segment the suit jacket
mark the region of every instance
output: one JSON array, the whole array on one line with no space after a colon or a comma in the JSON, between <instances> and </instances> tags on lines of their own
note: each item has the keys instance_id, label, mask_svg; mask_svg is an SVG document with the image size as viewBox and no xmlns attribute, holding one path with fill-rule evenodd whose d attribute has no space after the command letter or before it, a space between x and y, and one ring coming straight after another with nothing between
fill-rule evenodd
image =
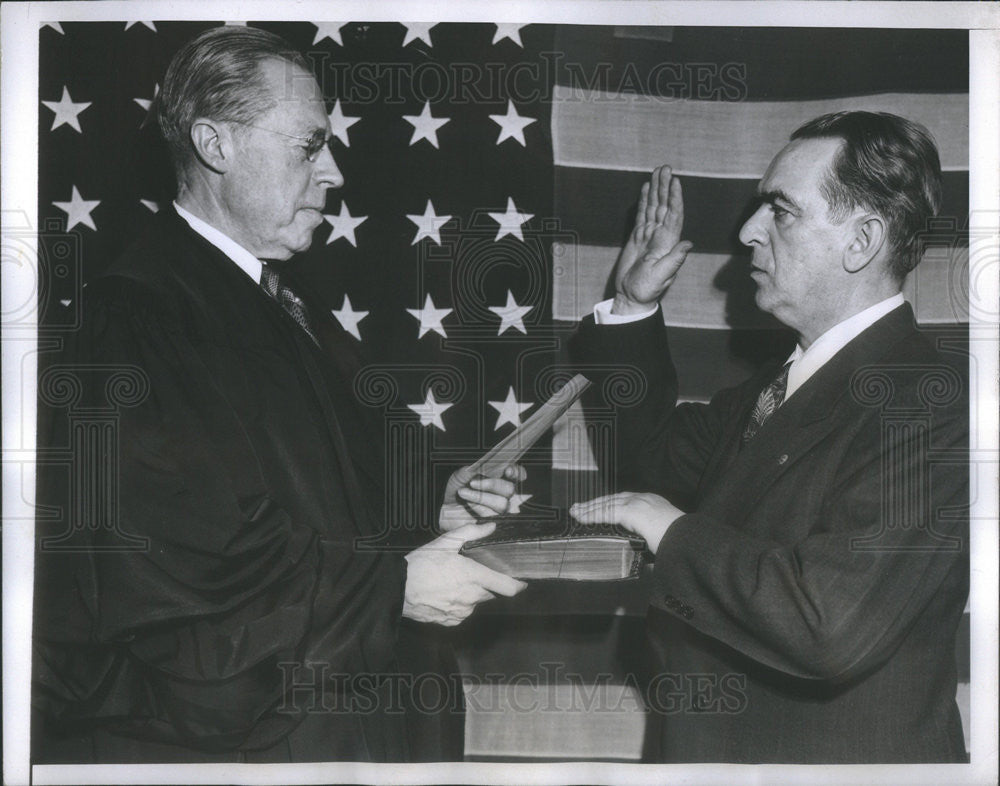
<instances>
[{"instance_id":1,"label":"suit jacket","mask_svg":"<svg viewBox=\"0 0 1000 786\"><path fill-rule=\"evenodd\" d=\"M758 394L777 371L772 366L740 386L720 392L707 404L676 404L676 380L661 314L622 326L581 325L572 349L578 361L630 366L643 373L647 393L638 403L616 411L618 489L659 493L686 512L669 528L656 554L648 623L652 657L647 694L651 711L647 750L652 758L668 761L780 762L897 762L965 760L964 742L956 702L955 636L968 593L968 392L963 373L947 365L917 331L909 305L901 306L865 330L797 390L743 447L740 436Z\"/></svg>"},{"instance_id":2,"label":"suit jacket","mask_svg":"<svg viewBox=\"0 0 1000 786\"><path fill-rule=\"evenodd\" d=\"M35 701L43 737L95 731L192 751L195 758L283 748L277 758L397 760L408 758L402 716L390 708L376 675L398 671L395 654L406 572L402 553L358 549L355 539L380 533L381 514L370 509L382 496L380 438L349 388L357 362L334 327L319 319L325 349L321 353L281 308L229 260L169 209L158 216L155 226L85 291L84 323L56 367L41 375L40 391L53 447L69 445L75 470L42 465L39 501L66 515L39 522L35 617ZM306 717L323 725L317 748L286 743ZM108 460L108 470L93 481L74 481L84 463ZM59 381L68 379L74 395L59 397ZM117 435L95 448L102 427Z\"/></svg>"}]
</instances>

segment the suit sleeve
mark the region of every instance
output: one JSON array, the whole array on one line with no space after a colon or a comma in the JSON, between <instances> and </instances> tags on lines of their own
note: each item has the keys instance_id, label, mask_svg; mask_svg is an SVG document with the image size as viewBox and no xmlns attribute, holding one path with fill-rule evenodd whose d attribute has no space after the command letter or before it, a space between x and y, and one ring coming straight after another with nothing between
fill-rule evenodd
<instances>
[{"instance_id":1,"label":"suit sleeve","mask_svg":"<svg viewBox=\"0 0 1000 786\"><path fill-rule=\"evenodd\" d=\"M311 678L299 668L307 661L318 661L335 674L381 670L389 664L402 604L405 563L399 554L357 552L345 527L324 530L323 523L296 520L274 500L246 427L180 324L132 285L105 302L97 292L81 332L64 358L82 388L76 412L90 411L98 424L103 407L114 418L118 436L110 472L92 492L107 498L90 506L90 524L75 533L71 549L39 548L38 595L46 608L36 632L43 653L38 671L49 701L67 714L123 722L135 735L210 750L265 746L281 738L302 716L291 690ZM108 410L109 379L123 371L149 394ZM81 493L43 478L42 495L65 506L76 505Z\"/></svg>"},{"instance_id":2,"label":"suit sleeve","mask_svg":"<svg viewBox=\"0 0 1000 786\"><path fill-rule=\"evenodd\" d=\"M657 309L654 315L629 323L596 326L592 316L585 318L569 344L572 363L594 383L583 399L588 419L611 414L614 435L611 456L595 456L599 466L613 479L617 490L658 493L686 511L693 507L699 484L715 444L738 408L738 396L732 391L724 391L708 406L690 403L677 404L678 385L661 310ZM616 394L618 387L630 389L626 396L619 398Z\"/></svg>"}]
</instances>

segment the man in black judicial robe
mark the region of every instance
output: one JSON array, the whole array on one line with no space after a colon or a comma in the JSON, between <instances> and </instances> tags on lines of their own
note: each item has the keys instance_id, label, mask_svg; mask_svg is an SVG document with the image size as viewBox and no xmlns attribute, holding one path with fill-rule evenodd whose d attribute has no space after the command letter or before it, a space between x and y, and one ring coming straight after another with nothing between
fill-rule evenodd
<instances>
[{"instance_id":1,"label":"man in black judicial robe","mask_svg":"<svg viewBox=\"0 0 1000 786\"><path fill-rule=\"evenodd\" d=\"M78 762L404 760L461 756L443 742L437 754L409 743L432 744L412 713L402 713L397 686L379 677L412 672L422 639L409 637L406 626L459 624L483 599L520 592L524 584L457 555L462 541L489 533L472 515L503 511L521 470L513 467L508 480L472 480L458 492L466 504L446 506L438 523L446 533L410 553L363 548L358 540L384 532L378 504L384 499L380 425L355 401L351 385L360 364L338 324L300 298L278 262L309 247L328 190L344 184L328 146L330 132L322 94L304 59L277 36L251 28L216 28L185 45L169 67L157 111L178 172L178 200L86 292L83 324L60 359L40 377L43 445L74 447L74 470L42 463L38 502L56 515L39 515L35 602L34 725L35 763Z\"/></svg>"}]
</instances>

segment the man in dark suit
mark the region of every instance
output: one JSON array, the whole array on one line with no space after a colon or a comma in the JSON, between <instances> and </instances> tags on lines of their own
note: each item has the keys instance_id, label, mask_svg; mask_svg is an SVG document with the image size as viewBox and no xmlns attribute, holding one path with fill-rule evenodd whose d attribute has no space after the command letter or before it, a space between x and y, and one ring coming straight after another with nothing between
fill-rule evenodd
<instances>
[{"instance_id":1,"label":"man in dark suit","mask_svg":"<svg viewBox=\"0 0 1000 786\"><path fill-rule=\"evenodd\" d=\"M655 559L648 623L651 650L649 754L661 761L787 762L813 763L963 761L965 750L956 696L955 637L968 593L968 397L963 371L947 363L915 327L913 312L900 293L903 280L919 259L918 235L938 209L942 184L937 149L924 128L894 115L848 112L820 117L799 128L772 162L758 188L759 205L741 229L740 240L751 249L757 305L797 332L798 344L789 358L703 404L676 404L677 384L658 303L691 247L680 239L683 215L681 188L668 167L658 168L642 192L635 229L618 260L615 298L599 306L574 339L577 359L633 367L645 375L646 395L636 406L617 411L614 463L621 492L575 505L571 512L582 522L616 522L644 537Z\"/></svg>"},{"instance_id":2,"label":"man in dark suit","mask_svg":"<svg viewBox=\"0 0 1000 786\"><path fill-rule=\"evenodd\" d=\"M88 285L83 324L61 360L42 374L39 391L50 417L48 444L74 446L74 471L44 465L38 499L58 516L39 516L35 611L35 759L42 762L400 760L429 757L428 750L415 750L404 681L416 666L403 651L404 625L456 625L494 594L514 595L525 585L457 554L463 541L490 533L493 524L475 524L476 515L504 511L521 469L514 467L506 479L458 481L461 503L444 506L438 524L445 533L409 553L364 548L363 541L383 533L384 467L378 451L382 432L351 390L359 360L325 309L311 305L280 262L309 247L329 190L344 184L329 147L330 131L323 95L305 59L280 38L259 29L211 29L183 47L170 64L159 100L159 121L178 173L177 202L105 274Z\"/></svg>"}]
</instances>

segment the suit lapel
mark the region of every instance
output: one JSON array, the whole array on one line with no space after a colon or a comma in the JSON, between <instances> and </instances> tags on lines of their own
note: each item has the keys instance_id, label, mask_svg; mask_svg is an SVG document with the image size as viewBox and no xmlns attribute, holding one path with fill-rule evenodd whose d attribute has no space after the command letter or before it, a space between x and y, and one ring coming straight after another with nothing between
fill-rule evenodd
<instances>
[{"instance_id":1,"label":"suit lapel","mask_svg":"<svg viewBox=\"0 0 1000 786\"><path fill-rule=\"evenodd\" d=\"M731 506L725 501L735 494L740 500L740 509L750 511L774 483L814 447L834 431L847 425L857 414L851 406L851 380L858 369L883 359L898 341L913 331L913 313L908 303L903 305L876 322L852 340L801 386L774 414L748 443L740 449L743 422L733 424L719 448L719 460L712 480L707 484L701 502L714 506L721 504L731 510ZM763 384L749 386L743 414L748 415Z\"/></svg>"},{"instance_id":2,"label":"suit lapel","mask_svg":"<svg viewBox=\"0 0 1000 786\"><path fill-rule=\"evenodd\" d=\"M738 410L728 422L725 432L719 441L718 447L711 457L699 485L698 498L703 500L721 479L728 481L733 466L743 452L742 433L761 390L774 378L781 366L776 363L769 363L743 385L743 399Z\"/></svg>"}]
</instances>

